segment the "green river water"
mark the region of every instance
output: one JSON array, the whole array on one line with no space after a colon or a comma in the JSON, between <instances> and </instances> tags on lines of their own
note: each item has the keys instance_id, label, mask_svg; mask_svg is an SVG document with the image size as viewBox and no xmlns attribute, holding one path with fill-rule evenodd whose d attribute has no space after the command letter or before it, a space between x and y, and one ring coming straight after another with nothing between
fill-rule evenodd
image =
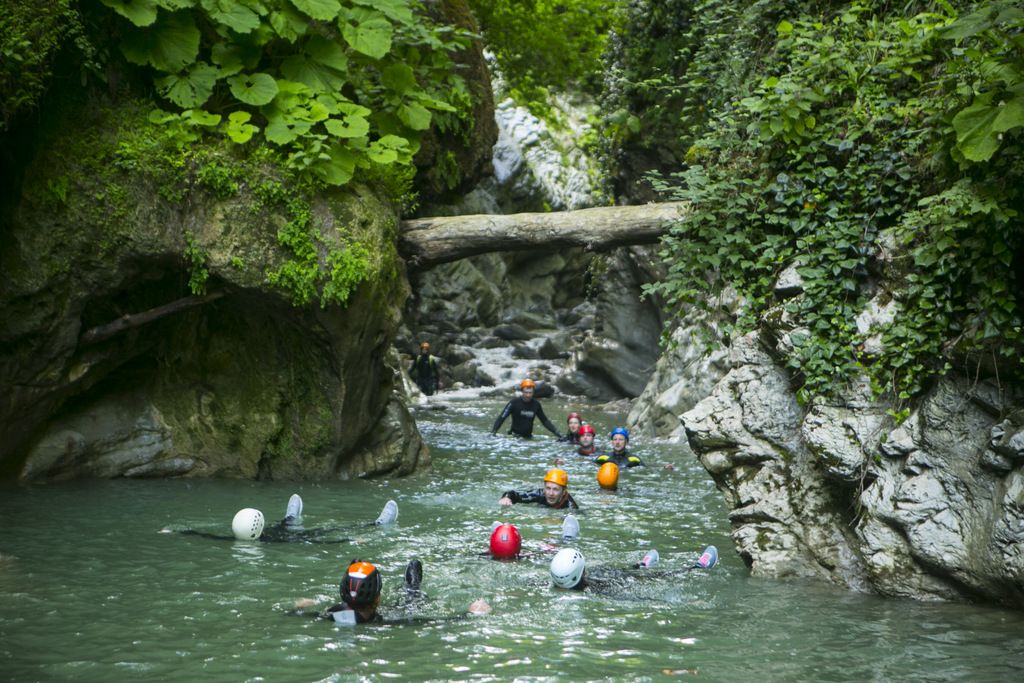
<instances>
[{"instance_id":1,"label":"green river water","mask_svg":"<svg viewBox=\"0 0 1024 683\"><path fill-rule=\"evenodd\" d=\"M637 440L633 448L653 466L623 474L623 487L613 495L597 490L594 466L546 436L526 442L488 436L499 402L487 399L455 401L447 410L421 411L417 417L434 457L432 470L405 479L311 483L224 481L90 481L25 488L9 485L0 492L0 678L19 681L204 680L222 681L475 680L644 680L682 678L712 681L1024 681L1024 614L988 607L891 601L813 583L753 579L731 548L726 508L706 473L675 445ZM706 544L717 545L721 563L711 571L693 571L681 578L635 582L625 594L609 596L556 591L548 583L546 542L555 542L564 514L525 504L503 511L496 503L504 489L538 487L544 472L559 454L569 459L570 488L581 505L579 547L591 566L616 567L635 562L650 546L659 549L663 568L691 563ZM354 557L376 562L384 574L384 607L398 600L407 559L422 558L429 601L416 621L382 626L342 627L289 613L296 598L311 597L324 607L336 601L341 570ZM305 527L346 526L351 542L342 544L254 544L157 533L164 527L230 534L230 519L240 507L261 508L270 523L281 518L289 494L298 491L305 501ZM517 523L534 558L503 564L483 557L493 519ZM369 524L389 498L401 506L397 525L375 528ZM604 434L623 416L591 412L584 415ZM494 607L490 616L464 616L466 605L481 596ZM548 401L548 414L562 416L567 406Z\"/></svg>"}]
</instances>

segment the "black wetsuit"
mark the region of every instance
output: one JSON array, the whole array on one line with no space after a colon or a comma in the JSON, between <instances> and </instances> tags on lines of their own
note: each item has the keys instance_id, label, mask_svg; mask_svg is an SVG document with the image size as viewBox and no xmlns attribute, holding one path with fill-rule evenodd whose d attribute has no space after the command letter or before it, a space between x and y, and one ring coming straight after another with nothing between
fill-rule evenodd
<instances>
[{"instance_id":1,"label":"black wetsuit","mask_svg":"<svg viewBox=\"0 0 1024 683\"><path fill-rule=\"evenodd\" d=\"M539 401L533 398L528 402L521 397L517 397L508 402L495 422L492 428L492 434L496 434L505 419L511 416L511 424L509 433L524 438L532 438L533 425L534 417L539 418L544 426L557 437L561 439L561 435L546 416Z\"/></svg>"},{"instance_id":2,"label":"black wetsuit","mask_svg":"<svg viewBox=\"0 0 1024 683\"><path fill-rule=\"evenodd\" d=\"M351 540L347 538L335 539L324 539L325 536L342 530L337 528L313 529L307 530L297 526L291 518L286 518L276 524L265 528L256 541L267 543L302 542L315 543L346 543ZM186 535L192 535L215 540L227 540L232 541L239 540L235 536L221 535L187 529L177 532Z\"/></svg>"},{"instance_id":3,"label":"black wetsuit","mask_svg":"<svg viewBox=\"0 0 1024 683\"><path fill-rule=\"evenodd\" d=\"M385 619L376 611L371 619L367 619L348 605L343 603L337 603L316 615L322 619L334 621L337 623L345 624L383 623ZM334 616L337 612L338 617ZM354 622L350 620L354 618Z\"/></svg>"},{"instance_id":4,"label":"black wetsuit","mask_svg":"<svg viewBox=\"0 0 1024 683\"><path fill-rule=\"evenodd\" d=\"M618 453L615 452L603 454L594 459L594 463L598 465L602 465L607 462L613 462L621 468L628 468L645 465L639 457L634 455L625 449L623 451Z\"/></svg>"},{"instance_id":5,"label":"black wetsuit","mask_svg":"<svg viewBox=\"0 0 1024 683\"><path fill-rule=\"evenodd\" d=\"M414 360L410 369L410 373L416 383L424 393L429 396L434 394L436 390L439 377L437 362L437 358L429 354L421 353Z\"/></svg>"},{"instance_id":6,"label":"black wetsuit","mask_svg":"<svg viewBox=\"0 0 1024 683\"><path fill-rule=\"evenodd\" d=\"M597 452L597 447L592 444L586 451L582 446L577 449L577 454L583 456L587 456L589 457L594 456Z\"/></svg>"},{"instance_id":7,"label":"black wetsuit","mask_svg":"<svg viewBox=\"0 0 1024 683\"><path fill-rule=\"evenodd\" d=\"M511 490L504 493L503 496L508 498L514 503L535 503L546 507L550 507L556 509L569 509L578 510L579 506L570 494L566 494L564 498L559 505L553 506L548 503L544 495L543 488L530 491L517 491Z\"/></svg>"},{"instance_id":8,"label":"black wetsuit","mask_svg":"<svg viewBox=\"0 0 1024 683\"><path fill-rule=\"evenodd\" d=\"M570 432L558 439L561 442L565 442L574 445L579 445L579 432L574 433Z\"/></svg>"}]
</instances>

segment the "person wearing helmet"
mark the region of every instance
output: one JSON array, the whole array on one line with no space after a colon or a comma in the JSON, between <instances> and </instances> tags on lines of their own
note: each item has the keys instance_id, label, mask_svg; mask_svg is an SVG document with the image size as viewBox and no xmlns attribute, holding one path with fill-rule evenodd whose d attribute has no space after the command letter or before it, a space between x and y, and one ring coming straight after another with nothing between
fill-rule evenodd
<instances>
[{"instance_id":1,"label":"person wearing helmet","mask_svg":"<svg viewBox=\"0 0 1024 683\"><path fill-rule=\"evenodd\" d=\"M582 420L580 415L575 412L571 412L567 417L567 431L566 435L560 438L559 441L576 445L579 444L579 431L582 425Z\"/></svg>"},{"instance_id":2,"label":"person wearing helmet","mask_svg":"<svg viewBox=\"0 0 1024 683\"><path fill-rule=\"evenodd\" d=\"M582 424L579 429L578 440L579 446L577 453L583 456L594 457L597 451L595 443L595 430L593 426L588 424Z\"/></svg>"},{"instance_id":3,"label":"person wearing helmet","mask_svg":"<svg viewBox=\"0 0 1024 683\"><path fill-rule=\"evenodd\" d=\"M492 531L489 543L490 556L495 559L502 560L511 560L518 559L522 548L522 538L517 528L512 524L507 523L496 525Z\"/></svg>"},{"instance_id":4,"label":"person wearing helmet","mask_svg":"<svg viewBox=\"0 0 1024 683\"><path fill-rule=\"evenodd\" d=\"M606 462L600 466L597 475L597 480L601 489L612 491L617 490L617 486L619 475L619 467L613 462Z\"/></svg>"},{"instance_id":5,"label":"person wearing helmet","mask_svg":"<svg viewBox=\"0 0 1024 683\"><path fill-rule=\"evenodd\" d=\"M438 358L430 354L430 343L423 340L420 344L420 352L414 359L409 371L414 381L425 395L430 396L441 389L440 375L438 367Z\"/></svg>"},{"instance_id":6,"label":"person wearing helmet","mask_svg":"<svg viewBox=\"0 0 1024 683\"><path fill-rule=\"evenodd\" d=\"M499 502L500 506L510 506L517 503L536 503L550 508L579 510L579 506L568 491L568 474L563 470L555 468L549 470L545 475L543 488L527 491L519 491L511 490L505 492Z\"/></svg>"},{"instance_id":7,"label":"person wearing helmet","mask_svg":"<svg viewBox=\"0 0 1024 683\"><path fill-rule=\"evenodd\" d=\"M417 618L415 612L427 599L421 590L423 566L420 560L414 559L408 563L405 574L404 594L395 607L402 611L384 616L379 611L383 583L379 569L372 563L354 559L348 566L339 586L341 601L321 611L312 613L315 617L344 625L352 625L370 623L408 623L414 621L438 621L436 618ZM309 614L305 610L315 606L315 600L303 598L296 601L291 614L300 616ZM477 599L468 607L467 614L488 614L492 609L484 599Z\"/></svg>"},{"instance_id":8,"label":"person wearing helmet","mask_svg":"<svg viewBox=\"0 0 1024 683\"><path fill-rule=\"evenodd\" d=\"M533 423L535 418L539 418L544 426L558 439L562 439L562 436L546 416L539 401L533 398L535 383L529 379L525 379L520 383L521 395L508 402L496 420L491 431L492 436L496 434L505 420L511 416L511 424L509 434L523 438L533 438Z\"/></svg>"},{"instance_id":9,"label":"person wearing helmet","mask_svg":"<svg viewBox=\"0 0 1024 683\"><path fill-rule=\"evenodd\" d=\"M178 533L217 540L236 540L255 541L267 543L290 542L321 543L346 543L351 540L347 538L329 538L343 529L334 527L306 529L302 527L303 502L299 494L293 494L288 501L284 518L272 526L265 526L264 514L255 508L245 508L237 512L232 521L232 535L228 536L187 529L178 531ZM373 524L378 526L392 524L398 517L398 507L395 501L389 499ZM173 533L172 529L164 527L160 533Z\"/></svg>"},{"instance_id":10,"label":"person wearing helmet","mask_svg":"<svg viewBox=\"0 0 1024 683\"><path fill-rule=\"evenodd\" d=\"M643 461L638 457L627 451L627 447L629 438L629 433L625 428L617 427L611 431L612 452L601 455L594 459L595 464L602 465L607 462L613 462L621 468L629 468L644 465Z\"/></svg>"},{"instance_id":11,"label":"person wearing helmet","mask_svg":"<svg viewBox=\"0 0 1024 683\"><path fill-rule=\"evenodd\" d=\"M588 568L584 556L577 549L565 548L556 553L549 566L549 571L553 584L558 588L568 590L587 590L604 594L622 593L628 591L631 585L639 581L679 576L695 569L709 570L717 564L718 552L714 546L708 546L696 561L691 564L675 569L651 571L660 561L658 550L654 549L647 551L641 560L633 564L628 568Z\"/></svg>"}]
</instances>

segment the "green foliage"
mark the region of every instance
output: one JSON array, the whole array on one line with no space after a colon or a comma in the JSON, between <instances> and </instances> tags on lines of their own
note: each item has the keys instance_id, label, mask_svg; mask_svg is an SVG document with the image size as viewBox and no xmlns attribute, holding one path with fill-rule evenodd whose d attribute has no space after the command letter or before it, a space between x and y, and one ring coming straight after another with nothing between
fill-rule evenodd
<instances>
[{"instance_id":1,"label":"green foliage","mask_svg":"<svg viewBox=\"0 0 1024 683\"><path fill-rule=\"evenodd\" d=\"M773 46L730 70L751 75L732 91L733 99L710 111L686 154L684 168L658 182L663 192L693 202L694 213L663 242L670 276L654 287L681 316L692 305L712 307L707 294L734 289L744 302L736 315L720 321L732 335L752 329L777 305L773 286L782 269L794 264L803 279L803 294L784 304L787 321L796 327L786 361L800 381L799 399L830 395L866 372L879 392L904 400L922 390L933 375L948 370L950 350L971 354L994 352L1014 359L1022 352L1019 269L1024 237L1019 228L1024 188L1024 167L1015 115L1005 109L1014 75L1023 67L1018 14L1001 2L987 3L961 21L951 6L910 16L876 11L870 3L854 2L828 16L795 13L776 19ZM871 275L890 233L914 260L890 265L905 274L906 289L894 293L900 314L882 332L883 353L868 356L855 320L875 291ZM685 114L703 85L691 83L678 89L684 123L695 120ZM997 129L998 155L978 126ZM976 112L998 100L1005 104L993 115ZM986 120L963 135L965 117ZM733 3L709 3L720 17ZM697 13L693 32L707 34ZM758 3L780 11L786 3ZM708 40L725 40L724 32Z\"/></svg>"},{"instance_id":2,"label":"green foliage","mask_svg":"<svg viewBox=\"0 0 1024 683\"><path fill-rule=\"evenodd\" d=\"M171 128L183 143L218 135L237 145L268 143L279 151L288 169L323 185L343 185L375 164L409 165L419 148L420 139L438 114L451 115L467 102L465 84L453 67L452 53L468 45L468 34L429 23L414 0L101 0L119 18L120 50L129 61L152 71L154 88L169 106L152 114L151 120Z\"/></svg>"},{"instance_id":3,"label":"green foliage","mask_svg":"<svg viewBox=\"0 0 1024 683\"><path fill-rule=\"evenodd\" d=\"M601 59L609 34L616 24L620 0L470 0L470 5L479 21L489 50L493 52L512 97L518 102L524 103L538 115L546 114L549 89L560 93L573 88L595 93L599 91L603 69Z\"/></svg>"},{"instance_id":4,"label":"green foliage","mask_svg":"<svg viewBox=\"0 0 1024 683\"><path fill-rule=\"evenodd\" d=\"M0 132L7 131L16 117L36 107L48 87L54 63L62 49L71 49L77 53L82 76L100 71L96 59L96 49L86 36L78 14L70 0L53 0L49 2L30 2L26 0L8 0L0 14Z\"/></svg>"},{"instance_id":5,"label":"green foliage","mask_svg":"<svg viewBox=\"0 0 1024 683\"><path fill-rule=\"evenodd\" d=\"M279 267L266 275L271 284L289 293L295 306L303 306L318 298L323 308L332 303L343 305L358 284L370 275L370 254L365 246L354 241L329 245L316 227L309 204L302 200L291 200L287 206L291 219L278 232L278 241L295 255ZM325 254L326 270L322 269L320 261L321 249Z\"/></svg>"},{"instance_id":6,"label":"green foliage","mask_svg":"<svg viewBox=\"0 0 1024 683\"><path fill-rule=\"evenodd\" d=\"M190 273L189 288L193 295L201 295L206 293L206 283L209 276L209 271L207 265L207 255L205 251L197 241L191 232L186 231L185 235L186 247L184 253L185 260L188 264Z\"/></svg>"}]
</instances>

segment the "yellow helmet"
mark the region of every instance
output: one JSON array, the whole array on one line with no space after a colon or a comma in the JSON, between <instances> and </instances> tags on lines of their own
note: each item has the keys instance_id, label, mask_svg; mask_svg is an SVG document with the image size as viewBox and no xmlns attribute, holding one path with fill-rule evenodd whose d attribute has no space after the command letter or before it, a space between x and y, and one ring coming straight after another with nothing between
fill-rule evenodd
<instances>
[{"instance_id":1,"label":"yellow helmet","mask_svg":"<svg viewBox=\"0 0 1024 683\"><path fill-rule=\"evenodd\" d=\"M616 490L619 473L619 468L614 462L605 462L599 469L597 473L597 481L602 489L611 490Z\"/></svg>"},{"instance_id":2,"label":"yellow helmet","mask_svg":"<svg viewBox=\"0 0 1024 683\"><path fill-rule=\"evenodd\" d=\"M568 475L563 469L553 468L547 472L544 478L544 482L549 482L554 483L567 489L568 484Z\"/></svg>"}]
</instances>

